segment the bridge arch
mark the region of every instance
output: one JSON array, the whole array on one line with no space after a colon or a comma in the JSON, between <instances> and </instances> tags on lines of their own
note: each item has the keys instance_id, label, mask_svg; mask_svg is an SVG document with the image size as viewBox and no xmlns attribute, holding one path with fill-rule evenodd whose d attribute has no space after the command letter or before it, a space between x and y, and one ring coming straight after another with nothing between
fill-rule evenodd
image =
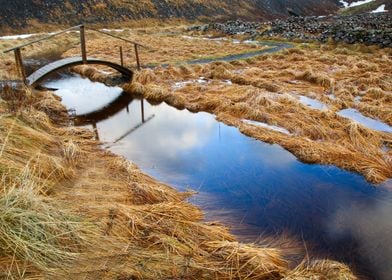
<instances>
[{"instance_id":1,"label":"bridge arch","mask_svg":"<svg viewBox=\"0 0 392 280\"><path fill-rule=\"evenodd\" d=\"M87 53L85 33L86 29L84 25L78 25L49 35L39 39L15 47L4 51L6 53L13 51L15 56L16 68L22 82L29 86L35 87L49 75L65 68L68 68L73 66L91 64L102 65L110 67L116 70L131 80L133 77L133 71L124 67L123 49L121 45L119 48L121 65L109 61L93 58L88 58ZM21 50L26 47L52 38L64 34L68 33L75 30L79 30L81 51L82 57L74 57L61 59L51 63L39 69L27 77L23 61ZM92 28L88 28L89 30L103 34L125 42L134 45L134 49L137 66L137 70L141 70L141 65L139 55L139 47L149 49L148 47L133 41L99 30Z\"/></svg>"},{"instance_id":2,"label":"bridge arch","mask_svg":"<svg viewBox=\"0 0 392 280\"><path fill-rule=\"evenodd\" d=\"M84 61L82 57L69 57L71 58L66 58L52 62L39 69L26 78L28 86L34 87L44 80L50 75L64 69L80 65L100 65L107 66L116 70L122 74L123 76L132 80L133 75L133 71L118 64L109 61L98 59L92 58L88 58Z\"/></svg>"}]
</instances>

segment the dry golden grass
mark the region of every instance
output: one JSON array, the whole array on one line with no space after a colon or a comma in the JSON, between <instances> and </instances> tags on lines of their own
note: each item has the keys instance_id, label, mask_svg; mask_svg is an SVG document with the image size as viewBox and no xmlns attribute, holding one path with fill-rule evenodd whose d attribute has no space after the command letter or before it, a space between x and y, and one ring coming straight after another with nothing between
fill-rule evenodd
<instances>
[{"instance_id":1,"label":"dry golden grass","mask_svg":"<svg viewBox=\"0 0 392 280\"><path fill-rule=\"evenodd\" d=\"M249 44L233 44L230 39L226 38L223 40L208 40L202 37L197 37L183 36L178 27L167 29L153 29L149 28L132 30L127 28L122 32L113 32L113 34L138 42L150 48L139 48L140 61L144 65L152 65L172 63L183 62L196 59L217 57L254 51L263 49L263 47ZM125 64L130 67L136 68L136 61L133 46L116 39L99 35L99 37L94 33L89 32L87 36L88 42L88 54L93 57L108 59L112 61L120 61L119 51L119 47L123 45ZM76 46L64 54L64 56L73 56L80 53L80 48Z\"/></svg>"},{"instance_id":2,"label":"dry golden grass","mask_svg":"<svg viewBox=\"0 0 392 280\"><path fill-rule=\"evenodd\" d=\"M25 277L73 279L357 279L347 266L333 261L312 259L304 254L297 241L287 237L286 245L268 241L274 237L260 240L257 244L238 243L225 227L217 223L206 223L200 210L184 201L190 193L180 193L144 174L133 164L100 149L91 132L67 126L69 122L64 109L53 95L47 92L3 91L0 100L0 167L3 188L0 194L0 206L10 210L9 219L0 226L0 239L7 242L0 244L0 277L19 278ZM332 164L362 173L371 182L380 182L390 177L392 172L391 135L370 130L335 115L338 109L354 106L365 114L390 122L391 105L390 54L387 50L369 50L360 53L358 49L343 50L332 46L296 49L282 53L229 63L222 62L200 65L147 69L137 74L133 83L124 85L125 90L140 94L151 100L164 101L178 108L215 113L221 121L238 127L243 133L264 141L279 144L307 162ZM163 46L156 54L142 53L142 61L159 63L191 59L198 51L202 56L222 55L249 50L245 49L232 49L233 45L202 40L200 45L183 42L180 35L172 36L160 34L151 39L151 35L162 29L140 29L127 35L152 46ZM312 110L298 102L296 92L324 102L330 106L329 110L320 111ZM241 119L249 119L283 127L292 132L292 136L242 123ZM104 52L107 58L114 59L118 53L113 51L114 42L92 39L103 45L90 50L92 54ZM101 72L85 66L76 70L92 79L106 81L108 76ZM16 247L10 231L35 241L37 236L45 236L38 242L19 243L37 245ZM15 213L23 213L22 227L15 227ZM53 227L35 227L48 219L54 220ZM6 77L12 76L11 63L1 70ZM55 271L50 268L63 257L67 260ZM183 87L173 86L184 80L194 81ZM64 229L65 221L76 221L71 228ZM70 234L54 239L59 230ZM200 84L195 80L204 76L208 83ZM363 96L360 104L355 103L355 96ZM8 207L14 205L23 205L27 201L28 207ZM335 100L329 98L327 93L335 93ZM390 148L387 152L381 150L383 144ZM27 51L27 55L34 56L34 51ZM131 57L127 58L127 63L132 63ZM77 53L73 48L68 54ZM173 42L177 50L172 52ZM306 260L299 264L295 260Z\"/></svg>"},{"instance_id":3,"label":"dry golden grass","mask_svg":"<svg viewBox=\"0 0 392 280\"><path fill-rule=\"evenodd\" d=\"M307 268L302 264L294 270L297 264L294 260L305 258L303 251L290 237L283 246L266 239L256 244L243 244L238 242L223 225L203 221L202 211L184 201L190 193L180 193L144 174L133 164L101 149L90 131L53 124L63 118L63 124L67 123L64 109L50 93L36 92L32 94L26 90L18 94L24 94L24 101L9 107L12 94L2 92L0 106L0 148L0 165L2 188L0 194L0 278L97 279L282 279L286 277L315 275L332 279L354 279L353 274L345 265L326 260L321 268L312 265Z\"/></svg>"},{"instance_id":4,"label":"dry golden grass","mask_svg":"<svg viewBox=\"0 0 392 280\"><path fill-rule=\"evenodd\" d=\"M57 275L78 259L81 250L91 237L97 234L91 223L77 216L69 209L65 209L61 203L47 196L60 182L71 179L75 174L75 162L78 155L78 151L68 134L55 137L47 131L58 133L67 132L56 129L47 115L43 112L36 109L42 106L42 100L36 100L27 89L17 92L13 92L9 89L1 92L0 139L0 176L1 180L0 199L0 278L22 279L44 274ZM53 108L61 108L57 105L45 107L48 112ZM60 117L63 111L55 113Z\"/></svg>"},{"instance_id":5,"label":"dry golden grass","mask_svg":"<svg viewBox=\"0 0 392 280\"><path fill-rule=\"evenodd\" d=\"M136 91L148 99L156 101L164 101L178 108L186 108L193 112L204 111L216 114L219 120L239 128L243 133L266 142L277 143L290 151L303 161L313 163L333 164L345 169L355 171L364 175L369 182L379 183L392 177L392 156L391 152L392 134L372 130L336 115L337 111L346 108L355 108L365 115L392 124L392 82L390 75L392 62L390 49L381 50L375 49L363 51L356 45L346 52L342 52L341 47L302 45L294 49L287 50L277 54L265 55L241 62L219 62L202 65L187 66L186 71L181 67L156 68L152 70L144 70L136 75L133 84L123 86L126 91ZM282 127L288 130L293 135L288 135L243 123L242 119L254 120ZM299 94L324 102L329 109L316 110L302 104L298 99ZM175 86L175 82L192 81L182 86ZM197 83L200 76L207 79L207 83ZM383 145L390 147L388 151L382 150ZM362 98L358 103L357 96Z\"/></svg>"}]
</instances>

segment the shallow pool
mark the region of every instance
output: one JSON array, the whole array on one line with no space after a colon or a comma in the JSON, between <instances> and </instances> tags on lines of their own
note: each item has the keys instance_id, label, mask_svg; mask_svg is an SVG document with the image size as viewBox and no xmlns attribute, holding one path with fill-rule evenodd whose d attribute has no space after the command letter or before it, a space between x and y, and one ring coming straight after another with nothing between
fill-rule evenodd
<instances>
[{"instance_id":1,"label":"shallow pool","mask_svg":"<svg viewBox=\"0 0 392 280\"><path fill-rule=\"evenodd\" d=\"M103 142L106 148L133 161L145 172L164 182L174 185L180 190L192 189L200 192L190 200L205 210L207 219L221 221L231 226L234 233L244 240L254 240L261 234L277 234L286 232L308 242L311 249L323 256L330 256L336 259L357 264L363 262L362 266L381 273L392 273L392 269L388 265L392 260L392 196L383 188L392 183L388 182L376 187L366 182L362 176L333 166L301 163L293 155L278 145L270 145L243 135L234 127L230 127L215 120L213 115L205 113L191 113L185 110L180 111L163 103L159 105L153 105L128 95L126 99L114 91L112 97L92 88L90 92L79 91L79 82L84 85L85 80L78 81L73 77L51 82L49 86L68 90L60 92L67 107L75 106L67 100L83 99L95 92L99 101L107 100L107 104L98 109L96 114L90 110L97 107L94 101L79 103L83 108L77 108L76 115L81 114L78 125L95 128L97 137Z\"/></svg>"}]
</instances>

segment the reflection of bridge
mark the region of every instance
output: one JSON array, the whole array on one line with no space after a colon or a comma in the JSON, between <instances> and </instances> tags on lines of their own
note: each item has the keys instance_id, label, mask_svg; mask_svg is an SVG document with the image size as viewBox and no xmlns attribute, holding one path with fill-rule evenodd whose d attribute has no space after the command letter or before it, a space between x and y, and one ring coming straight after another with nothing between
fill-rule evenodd
<instances>
[{"instance_id":1,"label":"reflection of bridge","mask_svg":"<svg viewBox=\"0 0 392 280\"><path fill-rule=\"evenodd\" d=\"M30 75L27 79L27 84L33 86L37 85L42 81L48 76L53 73L63 69L79 65L89 64L104 65L113 68L119 72L125 77L132 80L133 73L132 71L118 64L103 60L87 58L84 62L82 57L70 57L53 62L41 68Z\"/></svg>"},{"instance_id":2,"label":"reflection of bridge","mask_svg":"<svg viewBox=\"0 0 392 280\"><path fill-rule=\"evenodd\" d=\"M125 108L129 114L129 104L135 100L129 93L124 93L115 100L108 104L102 108L93 112L81 115L76 115L73 123L77 126L81 126L92 125L93 128L96 135L96 139L100 140L98 131L97 124L98 123L107 119L115 115ZM141 127L146 123L153 119L155 115L148 116L146 119L145 114L144 105L144 101L145 100L141 99L141 122L132 127L125 133L121 136L116 139L113 143L114 144L120 141L136 130Z\"/></svg>"},{"instance_id":3,"label":"reflection of bridge","mask_svg":"<svg viewBox=\"0 0 392 280\"><path fill-rule=\"evenodd\" d=\"M123 51L121 46L119 50L120 56L120 64L100 59L88 58L87 54L85 32L86 29L84 25L79 25L50 35L37 40L26 43L4 51L6 53L13 51L15 55L15 59L17 71L21 79L26 85L34 87L37 85L51 74L63 69L78 65L84 65L91 64L107 66L116 70L129 80L131 80L133 76L133 71L125 67L124 64ZM22 49L26 47L42 41L48 40L58 35L70 32L74 30L79 30L80 35L81 57L73 57L61 59L48 64L34 72L29 76L27 76L21 52ZM89 28L90 30L133 44L136 58L137 68L140 70L139 47L147 48L140 44L118 36L99 30Z\"/></svg>"},{"instance_id":4,"label":"reflection of bridge","mask_svg":"<svg viewBox=\"0 0 392 280\"><path fill-rule=\"evenodd\" d=\"M75 116L74 123L77 126L83 126L91 124L98 123L107 119L115 115L128 106L134 99L134 98L131 94L123 92L120 96L111 102L99 109L89 113L77 115Z\"/></svg>"}]
</instances>

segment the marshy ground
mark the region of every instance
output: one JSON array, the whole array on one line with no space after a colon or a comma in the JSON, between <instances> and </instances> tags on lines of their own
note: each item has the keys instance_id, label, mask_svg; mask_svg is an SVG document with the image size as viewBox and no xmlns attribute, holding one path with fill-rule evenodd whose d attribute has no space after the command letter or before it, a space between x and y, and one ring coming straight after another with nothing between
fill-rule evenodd
<instances>
[{"instance_id":1,"label":"marshy ground","mask_svg":"<svg viewBox=\"0 0 392 280\"><path fill-rule=\"evenodd\" d=\"M204 221L201 210L185 201L191 193L182 193L144 174L133 164L100 148L91 131L70 126L66 111L52 92L17 90L2 90L0 108L1 138L0 167L2 182L0 206L0 245L3 250L0 256L1 278L53 278L114 279L309 279L357 279L348 266L331 260L320 260L307 251L306 245L292 237L264 237L255 244L239 243L223 225ZM305 44L294 44L293 48L244 60L188 65L186 61L250 52L264 49L255 42L244 42L244 37L222 38L217 34L191 34L180 28L151 29L112 31L152 47L141 51L142 65L172 64L145 69L137 73L133 82L123 85L125 91L138 94L151 101L165 102L177 108L215 114L218 120L238 128L243 133L265 142L278 144L291 152L300 160L311 163L330 164L362 174L368 181L387 188L391 188L392 164L392 107L391 50L360 46ZM103 40L95 38L88 47L90 55L118 60L118 42L113 39ZM46 54L68 56L78 52L77 33L62 39L43 49ZM355 109L365 116L382 121L386 126L364 126L339 115L343 109ZM16 75L11 56L2 55L1 79L14 79ZM104 69L95 70L88 67L78 67L75 71L98 80L112 76ZM37 49L26 50L26 57L37 58ZM125 64L134 66L131 50ZM1 48L6 48L12 42L5 42Z\"/></svg>"},{"instance_id":2,"label":"marshy ground","mask_svg":"<svg viewBox=\"0 0 392 280\"><path fill-rule=\"evenodd\" d=\"M299 48L294 48L275 55L264 55L244 61L236 61L229 63L214 63L207 65L184 66L143 70L137 77L131 88L140 92L148 99L164 101L178 108L186 108L194 112L205 111L216 114L219 120L240 128L243 133L261 140L281 145L293 153L301 160L313 163L333 164L342 168L358 172L374 183L382 182L392 177L391 144L392 105L390 72L391 66L389 50L375 50L371 54L354 52L346 49L324 46L314 47L306 45ZM365 116L380 120L390 126L378 131L352 121L339 115L339 111L350 108L355 109ZM242 121L250 120L280 127L289 132L283 133ZM320 102L316 107L304 103L303 101ZM201 78L205 82L198 82Z\"/></svg>"}]
</instances>

